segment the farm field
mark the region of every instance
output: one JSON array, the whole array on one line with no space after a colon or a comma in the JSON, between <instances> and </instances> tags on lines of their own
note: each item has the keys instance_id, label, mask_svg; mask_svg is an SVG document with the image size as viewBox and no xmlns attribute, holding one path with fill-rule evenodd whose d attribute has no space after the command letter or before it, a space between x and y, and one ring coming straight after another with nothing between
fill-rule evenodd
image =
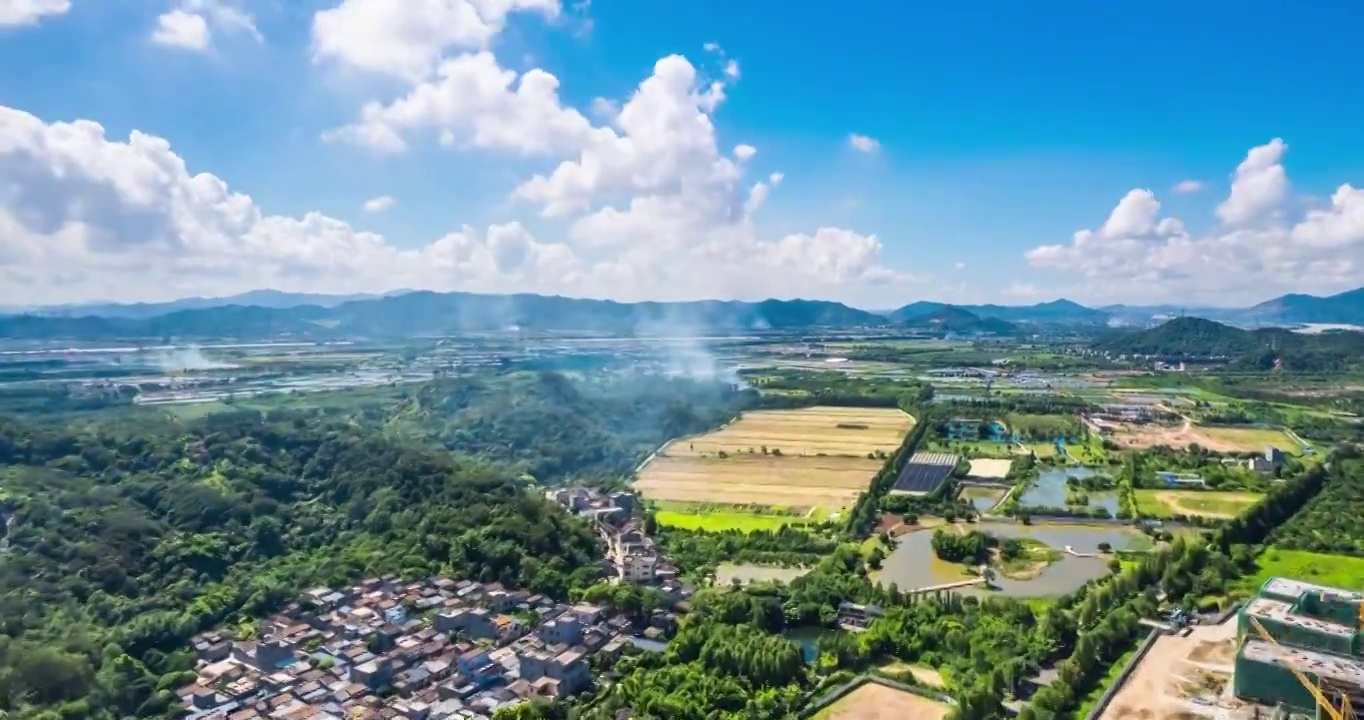
<instances>
[{"instance_id":1,"label":"farm field","mask_svg":"<svg viewBox=\"0 0 1364 720\"><path fill-rule=\"evenodd\" d=\"M1256 560L1257 570L1254 574L1243 577L1236 584L1235 590L1238 596L1251 596L1269 577L1282 576L1344 589L1364 590L1364 558L1285 549L1270 545Z\"/></svg>"},{"instance_id":2,"label":"farm field","mask_svg":"<svg viewBox=\"0 0 1364 720\"><path fill-rule=\"evenodd\" d=\"M946 717L950 709L947 704L875 682L866 682L812 716L811 720L940 720Z\"/></svg>"},{"instance_id":3,"label":"farm field","mask_svg":"<svg viewBox=\"0 0 1364 720\"><path fill-rule=\"evenodd\" d=\"M779 457L745 453L726 457L658 457L646 467L635 484L635 488L648 499L689 502L758 505L778 505L803 508L818 507L836 509L850 505L867 486L871 478L885 461L853 457Z\"/></svg>"},{"instance_id":4,"label":"farm field","mask_svg":"<svg viewBox=\"0 0 1364 720\"><path fill-rule=\"evenodd\" d=\"M634 487L650 500L697 503L775 506L836 510L852 504L886 460L866 457L877 450L892 455L912 426L914 420L899 410L855 408L818 407L796 410L750 412L714 433L672 441L642 470ZM722 522L756 523L750 518L732 518ZM673 517L678 522L700 522Z\"/></svg>"},{"instance_id":5,"label":"farm field","mask_svg":"<svg viewBox=\"0 0 1364 720\"><path fill-rule=\"evenodd\" d=\"M783 456L864 456L877 450L892 454L914 424L914 419L900 410L884 408L856 408L818 406L804 409L754 411L746 413L721 429L704 435L676 440L667 446L666 453L669 457L712 456L722 451L728 454L747 453L751 448L759 452L763 446L779 450Z\"/></svg>"},{"instance_id":6,"label":"farm field","mask_svg":"<svg viewBox=\"0 0 1364 720\"><path fill-rule=\"evenodd\" d=\"M1227 518L1236 517L1263 498L1263 494L1252 492L1226 492L1185 490L1136 489L1135 493L1138 510L1144 516L1156 518L1167 518L1176 515L1195 515L1214 518Z\"/></svg>"}]
</instances>

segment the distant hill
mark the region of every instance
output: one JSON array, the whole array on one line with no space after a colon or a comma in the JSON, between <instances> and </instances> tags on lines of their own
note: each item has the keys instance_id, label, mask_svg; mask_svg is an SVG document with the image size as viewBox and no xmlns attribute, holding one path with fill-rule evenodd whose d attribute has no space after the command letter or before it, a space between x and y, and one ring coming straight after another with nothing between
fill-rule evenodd
<instances>
[{"instance_id":1,"label":"distant hill","mask_svg":"<svg viewBox=\"0 0 1364 720\"><path fill-rule=\"evenodd\" d=\"M237 305L177 310L149 317L53 317L26 315L0 317L0 337L27 339L212 338L279 336L322 338L342 336L393 337L521 328L525 329L665 333L711 329L742 330L874 326L888 324L884 317L834 302L801 300L766 300L761 302L709 301L678 303L628 303L525 294L504 296L417 291L394 296L346 301L331 307L304 305L282 308Z\"/></svg>"},{"instance_id":2,"label":"distant hill","mask_svg":"<svg viewBox=\"0 0 1364 720\"><path fill-rule=\"evenodd\" d=\"M1101 344L1101 349L1116 353L1178 357L1227 357L1243 355L1259 349L1272 347L1274 338L1266 337L1262 338L1254 332L1243 330L1210 320L1193 317L1184 317L1170 320L1153 328L1118 337ZM1275 336L1281 332L1291 335L1285 331L1274 331Z\"/></svg>"},{"instance_id":3,"label":"distant hill","mask_svg":"<svg viewBox=\"0 0 1364 720\"><path fill-rule=\"evenodd\" d=\"M411 291L401 290L383 294L332 295L328 294L293 293L270 289L261 289L224 297L194 297L159 303L96 303L8 309L7 314L26 314L47 317L91 317L145 319L179 311L223 307L235 305L282 309L311 305L322 307L333 307L348 302L402 294Z\"/></svg>"},{"instance_id":4,"label":"distant hill","mask_svg":"<svg viewBox=\"0 0 1364 720\"><path fill-rule=\"evenodd\" d=\"M1015 334L1019 328L1013 323L995 318L983 318L967 309L951 306L943 306L929 312L911 317L901 323L904 327L948 333L1010 335Z\"/></svg>"},{"instance_id":5,"label":"distant hill","mask_svg":"<svg viewBox=\"0 0 1364 720\"><path fill-rule=\"evenodd\" d=\"M991 304L981 305L951 305L927 301L915 302L890 312L886 316L893 322L899 324L914 318L949 307L966 311L983 318L993 318L1018 323L1061 324L1105 324L1109 318L1108 313L1086 307L1065 299L1050 302L1021 306L1007 306Z\"/></svg>"},{"instance_id":6,"label":"distant hill","mask_svg":"<svg viewBox=\"0 0 1364 720\"><path fill-rule=\"evenodd\" d=\"M1263 322L1316 323L1364 324L1364 287L1325 297L1302 294L1290 294L1253 306L1246 311L1250 317Z\"/></svg>"},{"instance_id":7,"label":"distant hill","mask_svg":"<svg viewBox=\"0 0 1364 720\"><path fill-rule=\"evenodd\" d=\"M1156 327L1106 340L1095 347L1113 354L1144 355L1172 359L1224 358L1231 364L1248 368L1269 369L1277 366L1290 370L1336 370L1356 367L1364 362L1364 332L1332 332L1317 334L1302 334L1279 328L1244 330L1201 318L1184 317L1168 321Z\"/></svg>"}]
</instances>

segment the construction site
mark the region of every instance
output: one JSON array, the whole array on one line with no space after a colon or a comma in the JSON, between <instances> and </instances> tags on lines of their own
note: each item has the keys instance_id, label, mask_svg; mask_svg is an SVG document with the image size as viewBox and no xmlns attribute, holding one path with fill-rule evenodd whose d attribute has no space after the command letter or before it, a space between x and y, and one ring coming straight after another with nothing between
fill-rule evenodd
<instances>
[{"instance_id":1,"label":"construction site","mask_svg":"<svg viewBox=\"0 0 1364 720\"><path fill-rule=\"evenodd\" d=\"M1364 705L1364 593L1326 587L1284 578L1270 578L1239 613L1238 630L1242 640L1235 664L1234 690L1237 697L1321 718L1336 720L1353 716L1353 708Z\"/></svg>"},{"instance_id":2,"label":"construction site","mask_svg":"<svg viewBox=\"0 0 1364 720\"><path fill-rule=\"evenodd\" d=\"M1217 625L1169 625L1156 634L1095 717L1099 720L1284 720L1289 717L1322 720L1357 720L1355 712L1364 701L1364 594L1283 578L1270 578L1234 616Z\"/></svg>"}]
</instances>

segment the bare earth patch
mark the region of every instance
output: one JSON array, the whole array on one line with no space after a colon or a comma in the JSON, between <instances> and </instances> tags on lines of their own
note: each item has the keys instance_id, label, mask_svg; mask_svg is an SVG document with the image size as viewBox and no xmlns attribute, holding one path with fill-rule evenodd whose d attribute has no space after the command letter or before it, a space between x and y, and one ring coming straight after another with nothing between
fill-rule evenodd
<instances>
[{"instance_id":1,"label":"bare earth patch","mask_svg":"<svg viewBox=\"0 0 1364 720\"><path fill-rule=\"evenodd\" d=\"M1268 445L1272 445L1290 454L1297 454L1300 447L1281 431L1265 428L1237 428L1196 426L1187 422L1180 426L1145 425L1125 423L1118 423L1111 439L1122 447L1147 448L1161 445L1173 448L1182 448L1195 443L1206 449L1221 453L1248 452L1263 452Z\"/></svg>"},{"instance_id":2,"label":"bare earth patch","mask_svg":"<svg viewBox=\"0 0 1364 720\"><path fill-rule=\"evenodd\" d=\"M872 682L867 682L822 710L814 716L813 720L941 720L946 717L950 709L948 705L916 694Z\"/></svg>"},{"instance_id":3,"label":"bare earth patch","mask_svg":"<svg viewBox=\"0 0 1364 720\"><path fill-rule=\"evenodd\" d=\"M1002 479L1006 477L1012 465L1012 461L1003 459L972 459L970 463L969 476L987 479Z\"/></svg>"},{"instance_id":4,"label":"bare earth patch","mask_svg":"<svg viewBox=\"0 0 1364 720\"><path fill-rule=\"evenodd\" d=\"M1230 683L1236 646L1236 622L1229 621L1216 626L1197 626L1190 636L1162 635L1150 649L1106 708L1100 720L1170 720L1188 717L1220 717L1228 710L1234 711L1246 705L1231 694Z\"/></svg>"}]
</instances>

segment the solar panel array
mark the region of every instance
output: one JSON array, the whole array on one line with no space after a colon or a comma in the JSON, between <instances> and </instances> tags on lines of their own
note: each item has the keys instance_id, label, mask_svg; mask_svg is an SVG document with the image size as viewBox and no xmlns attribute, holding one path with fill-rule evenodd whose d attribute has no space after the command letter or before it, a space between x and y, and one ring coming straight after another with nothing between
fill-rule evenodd
<instances>
[{"instance_id":1,"label":"solar panel array","mask_svg":"<svg viewBox=\"0 0 1364 720\"><path fill-rule=\"evenodd\" d=\"M901 471L891 491L915 494L929 494L936 490L951 474L958 460L956 455L948 453L916 453Z\"/></svg>"}]
</instances>

